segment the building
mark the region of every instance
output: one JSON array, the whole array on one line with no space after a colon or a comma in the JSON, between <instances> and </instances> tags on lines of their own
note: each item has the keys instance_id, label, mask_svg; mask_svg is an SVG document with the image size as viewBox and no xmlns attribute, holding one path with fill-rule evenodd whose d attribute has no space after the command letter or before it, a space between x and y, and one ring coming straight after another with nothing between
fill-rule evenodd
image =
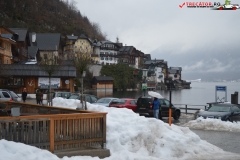
<instances>
[{"instance_id":1,"label":"building","mask_svg":"<svg viewBox=\"0 0 240 160\"><path fill-rule=\"evenodd\" d=\"M81 36L67 35L65 41L66 39L66 45L64 47L64 58L67 59L73 59L78 56L86 56L91 57L91 55L93 52L93 50L92 41L87 37L83 34L79 35Z\"/></svg>"},{"instance_id":2,"label":"building","mask_svg":"<svg viewBox=\"0 0 240 160\"><path fill-rule=\"evenodd\" d=\"M122 45L121 43L114 43L110 41L96 41L96 39L93 43L93 53L91 57L95 64L99 64L106 65L116 64L118 63L118 59L117 57L119 50Z\"/></svg>"},{"instance_id":3,"label":"building","mask_svg":"<svg viewBox=\"0 0 240 160\"><path fill-rule=\"evenodd\" d=\"M0 27L0 64L12 64L14 62L13 59L13 51L17 43L16 42L14 39L17 35L12 31L6 28L2 27Z\"/></svg>"},{"instance_id":4,"label":"building","mask_svg":"<svg viewBox=\"0 0 240 160\"><path fill-rule=\"evenodd\" d=\"M23 89L23 88L27 88L28 93L31 94L35 94L37 89L41 89L42 90L46 93L49 89L49 74L43 69L41 65L33 64L5 64L0 66L4 69L5 73L5 77L3 80L1 85L3 85L5 89L13 90L17 93L21 93ZM55 90L56 91L65 91L74 92L74 79L76 76L76 68L72 65L65 63L66 64L56 65L56 69L53 73L51 77L51 88Z\"/></svg>"}]
</instances>

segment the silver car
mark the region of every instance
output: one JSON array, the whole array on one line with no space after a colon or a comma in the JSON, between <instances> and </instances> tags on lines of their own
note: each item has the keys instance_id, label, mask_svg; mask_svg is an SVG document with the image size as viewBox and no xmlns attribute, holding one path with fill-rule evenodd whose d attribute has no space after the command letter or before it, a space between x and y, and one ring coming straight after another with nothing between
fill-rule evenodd
<instances>
[{"instance_id":1,"label":"silver car","mask_svg":"<svg viewBox=\"0 0 240 160\"><path fill-rule=\"evenodd\" d=\"M102 98L98 99L96 103L94 103L92 104L100 105L104 106L109 107L110 104L113 100L118 99L120 98L106 97L104 98Z\"/></svg>"},{"instance_id":2,"label":"silver car","mask_svg":"<svg viewBox=\"0 0 240 160\"><path fill-rule=\"evenodd\" d=\"M21 98L14 92L6 89L0 89L0 100L4 101L8 101L13 100L13 101L17 101Z\"/></svg>"}]
</instances>

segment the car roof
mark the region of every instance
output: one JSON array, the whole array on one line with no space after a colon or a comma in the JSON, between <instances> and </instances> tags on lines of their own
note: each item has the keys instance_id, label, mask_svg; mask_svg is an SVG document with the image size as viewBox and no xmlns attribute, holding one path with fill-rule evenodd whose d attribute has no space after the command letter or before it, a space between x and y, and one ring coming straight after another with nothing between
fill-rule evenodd
<instances>
[{"instance_id":1,"label":"car roof","mask_svg":"<svg viewBox=\"0 0 240 160\"><path fill-rule=\"evenodd\" d=\"M110 97L103 97L101 98L99 99L118 99L120 98Z\"/></svg>"},{"instance_id":2,"label":"car roof","mask_svg":"<svg viewBox=\"0 0 240 160\"><path fill-rule=\"evenodd\" d=\"M227 106L225 107L234 106L240 106L236 104L226 103L215 103L211 105L213 106L217 106L215 105L220 106Z\"/></svg>"},{"instance_id":3,"label":"car roof","mask_svg":"<svg viewBox=\"0 0 240 160\"><path fill-rule=\"evenodd\" d=\"M136 100L138 99L132 98L121 98L119 99L128 100Z\"/></svg>"}]
</instances>

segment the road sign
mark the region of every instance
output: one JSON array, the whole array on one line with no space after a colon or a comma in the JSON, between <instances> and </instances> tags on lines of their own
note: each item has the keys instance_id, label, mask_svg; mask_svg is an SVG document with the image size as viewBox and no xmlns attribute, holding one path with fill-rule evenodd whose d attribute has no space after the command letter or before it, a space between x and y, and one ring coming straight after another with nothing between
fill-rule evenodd
<instances>
[{"instance_id":1,"label":"road sign","mask_svg":"<svg viewBox=\"0 0 240 160\"><path fill-rule=\"evenodd\" d=\"M142 89L147 89L147 83L142 83Z\"/></svg>"}]
</instances>

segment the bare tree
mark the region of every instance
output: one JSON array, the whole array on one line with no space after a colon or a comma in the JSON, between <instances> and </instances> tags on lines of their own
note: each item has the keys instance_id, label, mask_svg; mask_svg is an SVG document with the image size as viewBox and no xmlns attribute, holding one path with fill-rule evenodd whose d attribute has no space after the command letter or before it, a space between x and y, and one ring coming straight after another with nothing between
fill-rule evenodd
<instances>
[{"instance_id":1,"label":"bare tree","mask_svg":"<svg viewBox=\"0 0 240 160\"><path fill-rule=\"evenodd\" d=\"M83 95L83 72L88 70L88 67L91 63L91 57L87 54L85 52L85 54L78 52L78 54L76 54L76 56L74 60L74 64L76 68L77 72L77 83L79 83L79 79L82 79L81 83L82 89L82 93ZM83 96L82 94L81 96L81 102L80 102L83 106ZM85 104L85 109L87 109L86 105Z\"/></svg>"},{"instance_id":2,"label":"bare tree","mask_svg":"<svg viewBox=\"0 0 240 160\"><path fill-rule=\"evenodd\" d=\"M52 58L48 59L47 57L46 59L42 60L39 64L42 69L48 74L49 80L49 90L47 98L49 103L51 104L49 105L52 105L52 101L51 88L51 78L55 72L59 70L59 64L61 64L61 61L59 59L55 58L54 59Z\"/></svg>"}]
</instances>

